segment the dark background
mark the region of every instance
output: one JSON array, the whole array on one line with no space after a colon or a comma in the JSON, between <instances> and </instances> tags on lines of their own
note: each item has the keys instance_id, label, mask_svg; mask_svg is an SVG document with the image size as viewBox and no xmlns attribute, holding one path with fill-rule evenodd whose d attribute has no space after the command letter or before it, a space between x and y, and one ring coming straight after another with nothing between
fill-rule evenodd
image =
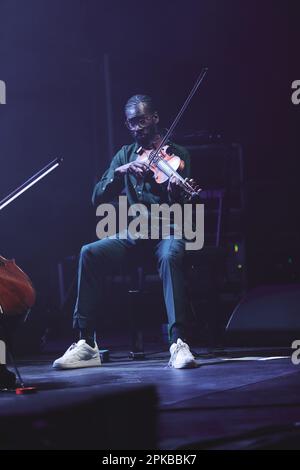
<instances>
[{"instance_id":1,"label":"dark background","mask_svg":"<svg viewBox=\"0 0 300 470\"><path fill-rule=\"evenodd\" d=\"M96 238L94 210L91 205L91 194L94 183L108 165L114 151L130 140L123 123L123 106L129 96L136 93L146 93L154 96L159 106L162 123L168 127L204 64L209 67L209 74L181 121L178 131L183 133L198 129L221 134L226 140L240 143L244 149L245 169L245 186L248 196L248 216L246 225L248 286L274 281L273 276L278 247L284 243L284 253L296 260L299 255L298 240L298 158L297 123L300 108L291 104L291 82L300 78L296 33L297 29L296 1L258 0L117 1L113 0L0 0L0 78L7 84L7 104L0 107L1 176L0 199L56 156L65 157L62 166L1 212L0 253L7 258L14 258L30 274L37 289L40 301L46 305L57 302L57 264L59 260L78 253L81 245ZM105 93L104 60L109 62L109 83L112 99L112 116L111 143L108 137L108 111ZM296 268L286 282L297 280Z\"/></svg>"}]
</instances>

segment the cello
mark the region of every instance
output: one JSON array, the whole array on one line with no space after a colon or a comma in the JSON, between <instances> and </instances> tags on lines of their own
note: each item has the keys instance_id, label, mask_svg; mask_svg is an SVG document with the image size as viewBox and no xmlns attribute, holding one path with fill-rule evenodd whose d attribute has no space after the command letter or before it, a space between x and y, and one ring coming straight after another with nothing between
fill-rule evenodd
<instances>
[{"instance_id":1,"label":"cello","mask_svg":"<svg viewBox=\"0 0 300 470\"><path fill-rule=\"evenodd\" d=\"M6 325L6 320L12 317L23 314L28 312L35 302L36 296L35 290L29 277L16 264L14 259L10 260L0 256L0 327L2 327L7 347L11 350L10 339ZM5 362L0 364L0 389L15 389L17 393L30 393L35 391L35 387L25 387L10 350L11 358L20 383L21 387L17 389L16 375L7 369Z\"/></svg>"},{"instance_id":2,"label":"cello","mask_svg":"<svg viewBox=\"0 0 300 470\"><path fill-rule=\"evenodd\" d=\"M36 298L36 292L30 279L26 273L16 264L14 259L9 260L0 255L0 326L2 326L5 339L9 350L10 339L6 327L6 320L29 312L30 308L34 305ZM0 201L0 211L5 207L57 167L62 162L62 158L56 158L25 182ZM20 383L20 388L16 388L17 384L15 374L8 370L5 363L1 363L1 356L0 359L0 389L15 389L16 394L31 393L36 391L36 387L25 387L18 369L16 365L11 350L10 352L11 359Z\"/></svg>"},{"instance_id":3,"label":"cello","mask_svg":"<svg viewBox=\"0 0 300 470\"><path fill-rule=\"evenodd\" d=\"M0 255L0 320L4 318L18 315L26 312L35 304L36 294L34 288L30 279L15 262L14 258L10 261ZM60 156L52 161L4 198L0 202L0 211L10 203L59 166L63 160Z\"/></svg>"},{"instance_id":4,"label":"cello","mask_svg":"<svg viewBox=\"0 0 300 470\"><path fill-rule=\"evenodd\" d=\"M0 316L4 318L25 313L34 305L36 297L35 289L30 279L15 262L14 258L10 261L0 255Z\"/></svg>"}]
</instances>

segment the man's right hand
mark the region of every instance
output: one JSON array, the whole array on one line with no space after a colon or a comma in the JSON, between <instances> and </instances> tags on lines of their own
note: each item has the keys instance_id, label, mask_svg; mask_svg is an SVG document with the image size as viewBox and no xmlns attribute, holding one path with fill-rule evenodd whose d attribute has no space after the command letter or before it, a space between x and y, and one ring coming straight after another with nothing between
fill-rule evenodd
<instances>
[{"instance_id":1,"label":"man's right hand","mask_svg":"<svg viewBox=\"0 0 300 470\"><path fill-rule=\"evenodd\" d=\"M139 179L143 178L149 169L146 164L140 162L134 161L133 162L123 165L114 170L116 175L132 174L137 178Z\"/></svg>"}]
</instances>

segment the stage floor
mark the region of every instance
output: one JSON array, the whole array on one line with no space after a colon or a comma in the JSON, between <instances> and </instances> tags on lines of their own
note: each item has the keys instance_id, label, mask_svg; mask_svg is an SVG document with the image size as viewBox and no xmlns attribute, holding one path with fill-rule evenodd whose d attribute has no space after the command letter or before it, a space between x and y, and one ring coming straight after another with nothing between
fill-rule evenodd
<instances>
[{"instance_id":1,"label":"stage floor","mask_svg":"<svg viewBox=\"0 0 300 470\"><path fill-rule=\"evenodd\" d=\"M54 370L51 366L54 355L42 355L37 358L19 360L20 370L26 384L36 386L38 390L37 394L26 397L27 411L32 407L54 404L62 399L71 402L78 394L88 396L103 392L107 394L136 387L151 385L155 387L158 398L156 410L157 428L157 449L216 448L238 449L242 448L271 447L276 443L292 436L292 442L298 441L298 425L300 421L300 366L293 365L288 350L256 349L227 349L216 351L196 348L198 368L189 370L175 370L168 367L169 353L165 351L152 354L144 361L132 361L127 359L127 351L115 350L111 352L110 362L104 363L101 367L61 371ZM22 413L20 401L24 398L10 393L1 393L0 416Z\"/></svg>"}]
</instances>

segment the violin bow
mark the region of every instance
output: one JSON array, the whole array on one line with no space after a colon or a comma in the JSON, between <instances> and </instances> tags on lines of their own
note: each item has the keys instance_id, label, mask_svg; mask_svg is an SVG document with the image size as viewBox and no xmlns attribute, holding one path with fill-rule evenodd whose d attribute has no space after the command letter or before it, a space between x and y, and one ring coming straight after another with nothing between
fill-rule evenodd
<instances>
[{"instance_id":1,"label":"violin bow","mask_svg":"<svg viewBox=\"0 0 300 470\"><path fill-rule=\"evenodd\" d=\"M189 104L196 92L203 80L205 76L208 71L208 67L204 67L201 71L193 87L182 106L174 120L161 142L157 149L156 148L151 158L151 161L155 161L155 160L159 153L162 148L168 140L170 136L173 132L175 128L182 116Z\"/></svg>"}]
</instances>

